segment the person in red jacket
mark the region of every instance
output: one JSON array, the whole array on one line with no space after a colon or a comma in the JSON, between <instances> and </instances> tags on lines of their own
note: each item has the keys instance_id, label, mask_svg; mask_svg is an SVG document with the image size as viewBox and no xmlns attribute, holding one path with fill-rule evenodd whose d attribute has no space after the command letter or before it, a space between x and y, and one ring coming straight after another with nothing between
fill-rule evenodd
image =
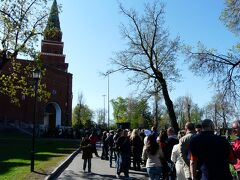
<instances>
[{"instance_id":1,"label":"person in red jacket","mask_svg":"<svg viewBox=\"0 0 240 180\"><path fill-rule=\"evenodd\" d=\"M96 157L99 157L96 147L97 137L93 131L92 133L89 137L90 142L91 142L92 146L93 150L92 148L94 154L95 154Z\"/></svg>"},{"instance_id":2,"label":"person in red jacket","mask_svg":"<svg viewBox=\"0 0 240 180\"><path fill-rule=\"evenodd\" d=\"M237 162L234 166L235 170L237 171L238 179L240 179L240 120L237 120L233 122L232 127L233 132L237 137L237 138L232 144L233 149L236 157L237 158Z\"/></svg>"}]
</instances>

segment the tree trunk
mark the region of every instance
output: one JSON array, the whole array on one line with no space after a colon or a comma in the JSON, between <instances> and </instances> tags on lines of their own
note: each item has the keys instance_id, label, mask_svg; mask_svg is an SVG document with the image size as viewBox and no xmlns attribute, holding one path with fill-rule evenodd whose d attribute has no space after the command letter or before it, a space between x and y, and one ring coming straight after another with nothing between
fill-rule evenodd
<instances>
[{"instance_id":1,"label":"tree trunk","mask_svg":"<svg viewBox=\"0 0 240 180\"><path fill-rule=\"evenodd\" d=\"M4 49L4 51L0 51L0 70L4 68L3 67L6 63L8 59L7 58L6 52L7 53Z\"/></svg>"},{"instance_id":2,"label":"tree trunk","mask_svg":"<svg viewBox=\"0 0 240 180\"><path fill-rule=\"evenodd\" d=\"M174 129L176 134L179 130L179 127L177 122L175 113L172 101L171 101L168 91L166 82L161 73L162 72L158 72L157 74L157 78L161 85L162 89L162 91L165 102L166 107L167 107L170 120L171 125Z\"/></svg>"}]
</instances>

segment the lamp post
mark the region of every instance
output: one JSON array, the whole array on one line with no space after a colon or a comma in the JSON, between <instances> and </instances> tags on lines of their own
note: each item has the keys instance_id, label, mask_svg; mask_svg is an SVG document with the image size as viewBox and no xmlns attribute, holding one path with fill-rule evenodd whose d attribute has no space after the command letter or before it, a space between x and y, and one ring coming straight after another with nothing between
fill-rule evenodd
<instances>
[{"instance_id":1,"label":"lamp post","mask_svg":"<svg viewBox=\"0 0 240 180\"><path fill-rule=\"evenodd\" d=\"M188 114L188 121L191 122L191 118L190 111L191 105L189 103L187 108Z\"/></svg>"},{"instance_id":2,"label":"lamp post","mask_svg":"<svg viewBox=\"0 0 240 180\"><path fill-rule=\"evenodd\" d=\"M31 172L35 171L34 170L34 166L35 154L35 128L37 116L36 114L37 104L37 96L38 86L38 82L41 77L41 73L40 69L37 68L33 70L32 75L33 78L35 82L34 91L35 91L34 98L35 96L34 103L34 114L33 123L32 138L32 142L31 159Z\"/></svg>"},{"instance_id":3,"label":"lamp post","mask_svg":"<svg viewBox=\"0 0 240 180\"><path fill-rule=\"evenodd\" d=\"M105 109L105 95L106 97L105 93L103 96L104 104L104 113L103 111L104 115L104 125L106 123L106 119L105 114L106 114Z\"/></svg>"},{"instance_id":4,"label":"lamp post","mask_svg":"<svg viewBox=\"0 0 240 180\"><path fill-rule=\"evenodd\" d=\"M109 128L110 115L110 113L109 110L110 112L109 105L109 72L108 74L108 130Z\"/></svg>"}]
</instances>

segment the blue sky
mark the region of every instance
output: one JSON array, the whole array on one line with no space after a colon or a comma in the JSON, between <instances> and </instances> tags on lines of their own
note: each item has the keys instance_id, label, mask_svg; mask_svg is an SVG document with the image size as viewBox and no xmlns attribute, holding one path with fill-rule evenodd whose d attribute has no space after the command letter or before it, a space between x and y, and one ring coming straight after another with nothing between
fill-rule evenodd
<instances>
[{"instance_id":1,"label":"blue sky","mask_svg":"<svg viewBox=\"0 0 240 180\"><path fill-rule=\"evenodd\" d=\"M117 0L59 0L57 2L62 5L62 10L60 17L61 28L63 33L64 51L66 55L66 62L69 63L69 72L73 74L73 108L77 103L78 95L81 91L84 95L85 103L93 110L101 109L104 105L104 101L103 94L107 95L108 84L106 78L100 76L98 72L104 72L111 68L110 59L113 55L113 53L122 49L126 42L121 38L119 26L121 22L127 23L126 18L119 13ZM195 46L199 40L210 48L215 48L224 53L229 48L237 41L236 37L226 29L224 25L219 21L219 16L224 6L223 1L195 0L165 0L166 6L166 22L165 24L169 29L171 37L180 36L182 41L190 45ZM201 107L211 100L211 97L214 92L213 88L209 88L207 79L203 79L195 76L187 70L187 65L182 63L183 58L179 57L179 63L183 78L181 83L174 84L175 91L170 92L170 96L173 101L178 97L188 95L192 97L194 103L196 103ZM116 99L118 96L127 97L136 90L134 86L128 86L127 78L128 74L111 74L109 86L110 94L110 99ZM137 10L141 13L143 5L148 0L118 0L127 8L133 8ZM105 102L107 105L107 96ZM110 108L110 114L112 113Z\"/></svg>"}]
</instances>

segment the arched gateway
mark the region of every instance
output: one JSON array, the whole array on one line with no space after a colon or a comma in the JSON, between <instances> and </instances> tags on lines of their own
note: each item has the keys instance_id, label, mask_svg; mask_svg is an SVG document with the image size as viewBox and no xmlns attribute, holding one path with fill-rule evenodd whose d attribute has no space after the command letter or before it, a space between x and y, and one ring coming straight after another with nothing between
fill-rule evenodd
<instances>
[{"instance_id":1,"label":"arched gateway","mask_svg":"<svg viewBox=\"0 0 240 180\"><path fill-rule=\"evenodd\" d=\"M51 102L47 104L45 108L44 115L44 127L48 128L49 129L53 129L57 127L60 127L61 125L61 110L60 106L56 103L55 102Z\"/></svg>"}]
</instances>

